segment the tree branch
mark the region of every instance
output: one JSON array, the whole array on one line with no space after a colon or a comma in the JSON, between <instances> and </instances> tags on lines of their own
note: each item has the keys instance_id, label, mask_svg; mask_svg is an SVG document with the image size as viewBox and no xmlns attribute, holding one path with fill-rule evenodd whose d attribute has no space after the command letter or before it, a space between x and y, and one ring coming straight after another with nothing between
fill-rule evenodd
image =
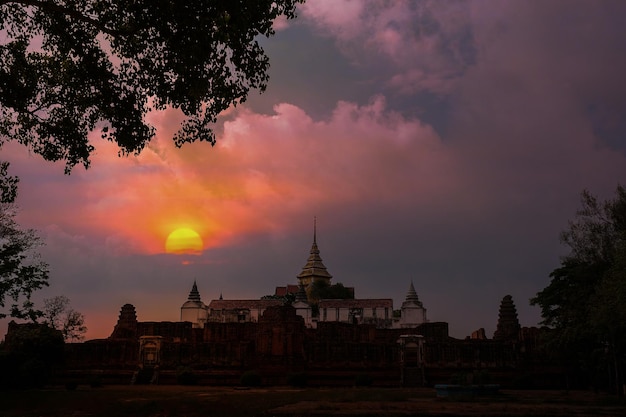
<instances>
[{"instance_id":1,"label":"tree branch","mask_svg":"<svg viewBox=\"0 0 626 417\"><path fill-rule=\"evenodd\" d=\"M0 0L0 6L11 4L18 4L26 6L33 6L48 12L53 12L60 13L79 21L90 24L101 32L115 36L125 34L122 32L105 27L107 26L98 20L84 14L77 10L62 6L49 1L27 0L22 0L18 1L12 0Z\"/></svg>"}]
</instances>

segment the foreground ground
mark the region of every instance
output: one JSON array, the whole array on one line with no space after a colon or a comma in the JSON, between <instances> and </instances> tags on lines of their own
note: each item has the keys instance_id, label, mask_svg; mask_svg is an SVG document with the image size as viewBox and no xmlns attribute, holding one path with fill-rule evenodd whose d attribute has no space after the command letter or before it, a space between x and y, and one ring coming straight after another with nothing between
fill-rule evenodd
<instances>
[{"instance_id":1,"label":"foreground ground","mask_svg":"<svg viewBox=\"0 0 626 417\"><path fill-rule=\"evenodd\" d=\"M300 389L278 388L240 390L232 388L165 386L113 386L94 389L80 385L77 390L53 389L26 391L0 392L0 417L59 416L85 417L108 416L157 416L162 417L185 416L227 416L231 417L250 416L430 416L559 416L575 417L588 416L626 416L626 403L608 395L587 392L537 391L502 391L500 396L463 401L453 401L435 398L434 390L426 388L411 389L346 388L320 389Z\"/></svg>"}]
</instances>

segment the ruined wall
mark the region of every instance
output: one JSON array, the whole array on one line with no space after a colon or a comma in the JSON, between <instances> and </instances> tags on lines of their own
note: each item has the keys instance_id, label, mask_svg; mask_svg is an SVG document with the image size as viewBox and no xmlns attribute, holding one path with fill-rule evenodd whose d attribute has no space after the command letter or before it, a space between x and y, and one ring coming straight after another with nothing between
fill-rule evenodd
<instances>
[{"instance_id":1,"label":"ruined wall","mask_svg":"<svg viewBox=\"0 0 626 417\"><path fill-rule=\"evenodd\" d=\"M168 342L197 343L201 341L202 334L194 331L192 322L138 322L136 328L136 337L147 336L161 336Z\"/></svg>"},{"instance_id":2,"label":"ruined wall","mask_svg":"<svg viewBox=\"0 0 626 417\"><path fill-rule=\"evenodd\" d=\"M538 329L522 329L517 340L455 339L448 336L448 324L440 322L424 323L414 328L404 329L381 329L369 324L355 325L336 322L320 322L316 329L306 328L304 321L291 306L269 307L257 323L207 323L203 329L194 329L189 322L135 322L131 307L125 306L113 333L109 339L66 345L66 363L69 369L136 369L139 364L139 336L162 336L159 368L164 372L174 372L181 366L188 367L214 381L217 375L235 375L254 368L275 383L285 383L286 376L295 372L305 372L320 384L349 384L355 374L364 372L375 376L381 385L399 383L402 367L399 339L405 334L423 337L423 367L428 383L447 383L454 373L486 370L503 380L511 381L520 374L538 372L547 363L542 358Z\"/></svg>"},{"instance_id":3,"label":"ruined wall","mask_svg":"<svg viewBox=\"0 0 626 417\"><path fill-rule=\"evenodd\" d=\"M65 345L65 367L70 370L75 369L133 369L137 368L139 359L139 345L138 340L118 340L103 339L99 340L94 340L83 343L69 343Z\"/></svg>"}]
</instances>

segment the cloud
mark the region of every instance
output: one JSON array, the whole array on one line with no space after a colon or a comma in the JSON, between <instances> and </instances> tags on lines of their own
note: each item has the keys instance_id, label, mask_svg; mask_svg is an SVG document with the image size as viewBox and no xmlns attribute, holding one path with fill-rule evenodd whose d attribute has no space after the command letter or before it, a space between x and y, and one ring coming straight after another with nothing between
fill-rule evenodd
<instances>
[{"instance_id":1,"label":"cloud","mask_svg":"<svg viewBox=\"0 0 626 417\"><path fill-rule=\"evenodd\" d=\"M303 17L307 19L319 30L333 36L342 51L358 65L380 67L381 58L386 63L388 74L388 85L405 94L426 91L442 94L449 91L452 84L476 61L468 2L423 1L419 2L405 1L386 2L380 1L363 2L346 0L341 2L329 1L308 2L303 7Z\"/></svg>"},{"instance_id":2,"label":"cloud","mask_svg":"<svg viewBox=\"0 0 626 417\"><path fill-rule=\"evenodd\" d=\"M241 234L292 227L281 223L281 219L308 211L313 207L336 207L358 201L396 200L417 192L430 193L449 185L451 169L440 140L433 130L416 119L411 120L385 109L385 99L379 96L363 107L349 102L339 102L329 121L314 121L300 109L290 104L276 105L274 114L264 116L243 109L231 120L224 123L222 138L215 149L198 142L177 150L168 138L177 116L168 110L152 118L160 133L139 157L118 158L112 144L98 142L92 168L86 172L77 170L69 178L51 174L58 166L46 169L48 175L38 177L38 192L27 193L45 201L53 209L43 214L29 201L22 216L25 221L44 228L51 224L69 234L76 230L127 251L146 253L162 253L165 237L176 227L188 226L198 230L208 247L219 246ZM28 165L40 165L37 160L21 162ZM21 165L21 173L28 169Z\"/></svg>"},{"instance_id":3,"label":"cloud","mask_svg":"<svg viewBox=\"0 0 626 417\"><path fill-rule=\"evenodd\" d=\"M541 3L477 1L463 2L318 1L304 3L299 19L284 34L298 34L297 45L290 45L288 35L280 39L281 54L272 55L272 68L286 68L297 56L301 67L285 86L285 77L273 77L270 86L279 86L262 111L247 103L223 114L216 147L196 142L177 150L169 139L178 128L181 114L170 110L154 112L147 117L159 134L139 157L118 158L115 146L97 140L92 169L63 176L63 165L44 163L13 143L2 148L21 180L20 223L41 230L48 243L44 255L51 260L56 288L83 306L94 317L108 317L109 333L122 303L133 302L144 320L174 320L194 278L198 279L204 299L263 296L277 285L293 283L308 254L313 216L318 216L318 237L323 258L336 280L357 288L357 297L393 297L398 306L412 278L432 320L450 320L453 335L462 337L481 326L493 331L501 297L511 292L524 325L537 324L538 314L526 301L546 285L562 251L557 235L576 211L579 192L586 187L601 198L610 196L618 182L626 183L626 152L624 123L626 57L620 52L626 36L622 28L623 2ZM183 266L180 259L162 254L165 238L175 227L191 227L202 235L207 251ZM323 95L324 111L319 113L308 102Z\"/></svg>"}]
</instances>

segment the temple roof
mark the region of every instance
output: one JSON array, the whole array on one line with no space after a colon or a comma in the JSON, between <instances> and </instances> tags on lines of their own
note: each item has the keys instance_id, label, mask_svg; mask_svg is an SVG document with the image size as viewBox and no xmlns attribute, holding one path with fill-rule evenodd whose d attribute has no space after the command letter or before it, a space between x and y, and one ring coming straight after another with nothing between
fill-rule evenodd
<instances>
[{"instance_id":1,"label":"temple roof","mask_svg":"<svg viewBox=\"0 0 626 417\"><path fill-rule=\"evenodd\" d=\"M282 297L286 296L288 294L296 294L299 290L300 286L298 285L292 284L288 284L285 286L276 286L274 295Z\"/></svg>"},{"instance_id":2,"label":"temple roof","mask_svg":"<svg viewBox=\"0 0 626 417\"><path fill-rule=\"evenodd\" d=\"M320 278L325 280L329 280L333 277L328 272L321 258L320 253L316 241L316 221L314 221L314 230L313 243L310 251L310 255L305 266L303 268L301 272L297 276L298 279L301 279L310 277L312 282L313 281Z\"/></svg>"}]
</instances>

